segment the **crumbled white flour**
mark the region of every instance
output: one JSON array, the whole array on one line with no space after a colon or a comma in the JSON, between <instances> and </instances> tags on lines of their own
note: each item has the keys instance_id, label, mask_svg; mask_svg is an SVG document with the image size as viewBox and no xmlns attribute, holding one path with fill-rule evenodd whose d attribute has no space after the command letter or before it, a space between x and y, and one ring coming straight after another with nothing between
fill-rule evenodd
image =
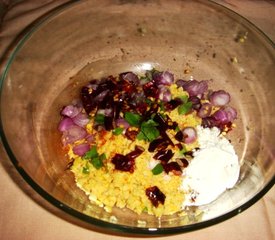
<instances>
[{"instance_id":1,"label":"crumbled white flour","mask_svg":"<svg viewBox=\"0 0 275 240\"><path fill-rule=\"evenodd\" d=\"M222 193L227 189L232 188L236 183L238 179L240 169L238 157L236 154L233 146L224 136L220 135L220 131L217 127L211 128L202 128L200 125L197 129L198 140L200 149L194 153L194 157L186 169L181 187L186 193L186 197L183 206L195 206L207 204L213 201Z\"/></svg>"},{"instance_id":2,"label":"crumbled white flour","mask_svg":"<svg viewBox=\"0 0 275 240\"><path fill-rule=\"evenodd\" d=\"M219 148L230 153L235 154L235 151L233 145L228 141L230 140L226 139L223 135L220 135L220 131L219 129L215 127L211 128L204 128L200 126L197 127L197 132L199 145L201 149L215 147Z\"/></svg>"}]
</instances>

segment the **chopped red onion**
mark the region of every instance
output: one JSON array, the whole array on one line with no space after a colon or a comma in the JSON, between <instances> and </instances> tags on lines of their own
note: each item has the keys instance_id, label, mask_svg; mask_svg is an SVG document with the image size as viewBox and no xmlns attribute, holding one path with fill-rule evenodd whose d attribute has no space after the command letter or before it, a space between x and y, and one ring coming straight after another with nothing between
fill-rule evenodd
<instances>
[{"instance_id":1,"label":"chopped red onion","mask_svg":"<svg viewBox=\"0 0 275 240\"><path fill-rule=\"evenodd\" d=\"M114 112L113 108L106 108L104 111L104 115L110 117L112 117Z\"/></svg>"},{"instance_id":2,"label":"chopped red onion","mask_svg":"<svg viewBox=\"0 0 275 240\"><path fill-rule=\"evenodd\" d=\"M74 146L72 150L73 150L73 153L79 156L83 156L88 150L89 152L90 147L89 144L85 143L84 143L82 144L81 144Z\"/></svg>"},{"instance_id":3,"label":"chopped red onion","mask_svg":"<svg viewBox=\"0 0 275 240\"><path fill-rule=\"evenodd\" d=\"M187 91L190 97L194 96L201 97L208 89L208 84L206 80L199 81L195 80L191 80L187 81L183 80L178 80L176 83L177 85L181 87L186 91Z\"/></svg>"},{"instance_id":4,"label":"chopped red onion","mask_svg":"<svg viewBox=\"0 0 275 240\"><path fill-rule=\"evenodd\" d=\"M183 140L184 143L188 144L192 143L197 139L197 135L196 130L192 127L187 127L182 130L182 131L184 139Z\"/></svg>"},{"instance_id":5,"label":"chopped red onion","mask_svg":"<svg viewBox=\"0 0 275 240\"><path fill-rule=\"evenodd\" d=\"M74 123L71 118L67 117L64 117L60 122L58 128L58 130L62 132L67 131L70 127L74 125Z\"/></svg>"},{"instance_id":6,"label":"chopped red onion","mask_svg":"<svg viewBox=\"0 0 275 240\"><path fill-rule=\"evenodd\" d=\"M124 72L126 73L122 73L119 75L120 79L126 80L134 84L135 85L139 85L140 82L138 76L132 72Z\"/></svg>"},{"instance_id":7,"label":"chopped red onion","mask_svg":"<svg viewBox=\"0 0 275 240\"><path fill-rule=\"evenodd\" d=\"M212 105L208 103L204 103L204 105L203 103L198 111L198 115L200 118L204 118L210 116L212 109Z\"/></svg>"},{"instance_id":8,"label":"chopped red onion","mask_svg":"<svg viewBox=\"0 0 275 240\"><path fill-rule=\"evenodd\" d=\"M80 113L73 118L72 119L75 124L81 127L85 127L89 122L89 119L87 114L85 113Z\"/></svg>"},{"instance_id":9,"label":"chopped red onion","mask_svg":"<svg viewBox=\"0 0 275 240\"><path fill-rule=\"evenodd\" d=\"M222 109L220 109L213 114L213 119L218 122L221 123L225 123L229 122L228 120L228 116L226 112Z\"/></svg>"},{"instance_id":10,"label":"chopped red onion","mask_svg":"<svg viewBox=\"0 0 275 240\"><path fill-rule=\"evenodd\" d=\"M110 90L108 89L106 90L104 90L98 94L98 95L94 97L93 102L97 102L95 103L103 101L105 97L106 97Z\"/></svg>"},{"instance_id":11,"label":"chopped red onion","mask_svg":"<svg viewBox=\"0 0 275 240\"><path fill-rule=\"evenodd\" d=\"M176 85L179 87L183 87L188 81L186 80L180 79L176 81Z\"/></svg>"},{"instance_id":12,"label":"chopped red onion","mask_svg":"<svg viewBox=\"0 0 275 240\"><path fill-rule=\"evenodd\" d=\"M172 98L172 96L170 90L166 87L162 85L160 87L159 85L158 92L158 98L164 102L169 102Z\"/></svg>"},{"instance_id":13,"label":"chopped red onion","mask_svg":"<svg viewBox=\"0 0 275 240\"><path fill-rule=\"evenodd\" d=\"M70 143L74 143L74 142L82 139L86 137L87 133L86 130L78 126L74 125L67 130L63 132L62 141L64 145L66 145Z\"/></svg>"},{"instance_id":14,"label":"chopped red onion","mask_svg":"<svg viewBox=\"0 0 275 240\"><path fill-rule=\"evenodd\" d=\"M191 96L193 97L189 97L188 101L191 102L192 102L192 107L194 110L198 110L200 109L202 104L201 103L201 99L196 96Z\"/></svg>"},{"instance_id":15,"label":"chopped red onion","mask_svg":"<svg viewBox=\"0 0 275 240\"><path fill-rule=\"evenodd\" d=\"M128 122L123 118L118 118L116 121L116 127L121 127L125 129L129 128L130 126Z\"/></svg>"},{"instance_id":16,"label":"chopped red onion","mask_svg":"<svg viewBox=\"0 0 275 240\"><path fill-rule=\"evenodd\" d=\"M232 107L228 106L224 108L224 111L227 113L228 119L231 123L232 122L237 118L237 113L236 109L235 109Z\"/></svg>"},{"instance_id":17,"label":"chopped red onion","mask_svg":"<svg viewBox=\"0 0 275 240\"><path fill-rule=\"evenodd\" d=\"M223 90L218 90L220 91L215 91L210 95L209 99L212 104L212 105L217 106L224 106L230 102L230 94L226 92Z\"/></svg>"},{"instance_id":18,"label":"chopped red onion","mask_svg":"<svg viewBox=\"0 0 275 240\"><path fill-rule=\"evenodd\" d=\"M62 111L61 112L62 115L65 116L72 118L74 117L81 112L82 109L73 105L69 105L65 107L64 107Z\"/></svg>"},{"instance_id":19,"label":"chopped red onion","mask_svg":"<svg viewBox=\"0 0 275 240\"><path fill-rule=\"evenodd\" d=\"M223 108L222 108L217 111L213 114L213 118L218 122L224 124L231 122L237 118L237 111L233 108L228 106Z\"/></svg>"},{"instance_id":20,"label":"chopped red onion","mask_svg":"<svg viewBox=\"0 0 275 240\"><path fill-rule=\"evenodd\" d=\"M96 113L96 114L100 114L105 116L112 117L114 113L114 110L111 108L108 108L104 109L98 109Z\"/></svg>"},{"instance_id":21,"label":"chopped red onion","mask_svg":"<svg viewBox=\"0 0 275 240\"><path fill-rule=\"evenodd\" d=\"M172 84L174 81L174 75L171 73L167 71L163 71L165 72L157 72L153 74L153 79L157 85L168 85L168 86Z\"/></svg>"},{"instance_id":22,"label":"chopped red onion","mask_svg":"<svg viewBox=\"0 0 275 240\"><path fill-rule=\"evenodd\" d=\"M89 143L94 143L95 139L95 136L93 135L87 135L86 137L86 141Z\"/></svg>"}]
</instances>

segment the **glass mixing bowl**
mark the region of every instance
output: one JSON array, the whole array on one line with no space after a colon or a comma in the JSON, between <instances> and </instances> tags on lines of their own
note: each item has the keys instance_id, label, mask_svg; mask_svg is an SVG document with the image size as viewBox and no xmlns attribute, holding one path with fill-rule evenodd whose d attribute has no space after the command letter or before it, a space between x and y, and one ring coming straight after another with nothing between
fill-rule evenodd
<instances>
[{"instance_id":1,"label":"glass mixing bowl","mask_svg":"<svg viewBox=\"0 0 275 240\"><path fill-rule=\"evenodd\" d=\"M257 28L237 14L213 2L201 1L160 0L156 1L128 0L91 0L87 1L71 1L39 19L27 29L7 56L7 62L1 74L1 137L4 147L15 167L27 182L44 198L55 206L79 221L100 229L137 234L170 234L199 229L225 220L243 211L263 196L274 185L274 155L275 123L273 119L275 115L275 84L273 80L275 73L275 57L274 44ZM159 218L147 215L138 215L125 210L115 209L110 213L90 202L85 194L76 187L72 173L66 170L67 161L61 146L60 134L57 130L60 108L77 96L80 87L92 79L127 71L142 72L153 67L162 70L168 69L177 76L182 76L188 79L192 76L197 79L213 79L213 89L225 89L231 93L232 104L238 111L237 127L229 136L239 156L241 164L241 172L239 181L233 189L227 191L214 202L202 207L198 216L192 207L187 212L186 216L166 216Z\"/></svg>"}]
</instances>

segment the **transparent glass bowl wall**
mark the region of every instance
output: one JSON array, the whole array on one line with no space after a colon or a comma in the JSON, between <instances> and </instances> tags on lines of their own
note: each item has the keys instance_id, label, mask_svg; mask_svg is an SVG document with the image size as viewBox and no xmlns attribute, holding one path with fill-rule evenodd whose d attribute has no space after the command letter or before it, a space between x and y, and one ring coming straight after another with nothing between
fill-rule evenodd
<instances>
[{"instance_id":1,"label":"transparent glass bowl wall","mask_svg":"<svg viewBox=\"0 0 275 240\"><path fill-rule=\"evenodd\" d=\"M52 12L23 37L12 53L2 76L1 103L1 135L5 148L16 167L30 185L49 201L66 212L82 221L101 227L106 227L122 231L138 233L172 233L188 231L207 226L226 219L247 208L265 193L274 184L274 153L272 148L275 134L273 117L275 113L274 98L275 84L273 80L275 73L274 65L275 61L274 46L259 30L236 14L214 3L203 1L105 1L83 1L73 4L66 4L63 8ZM108 75L115 75L121 72L130 71L141 73L152 67L173 72L177 77L214 80L211 85L215 89L224 89L231 93L233 106L238 110L237 127L229 136L236 149L242 165L240 180L236 187L226 193L213 203L203 208L205 212L203 219L195 217L191 208L189 217L167 216L160 219L145 215L139 216L130 212L117 209L108 214L104 209L91 204L84 193L75 186L73 175L66 170L67 160L64 154L57 129L60 108L78 96L79 88L93 78L98 78Z\"/></svg>"}]
</instances>

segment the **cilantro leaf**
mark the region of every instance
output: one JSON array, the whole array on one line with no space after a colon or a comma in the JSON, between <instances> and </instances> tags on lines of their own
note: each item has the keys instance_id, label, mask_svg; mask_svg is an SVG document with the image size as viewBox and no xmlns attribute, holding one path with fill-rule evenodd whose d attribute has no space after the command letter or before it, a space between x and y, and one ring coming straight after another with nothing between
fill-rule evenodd
<instances>
[{"instance_id":1,"label":"cilantro leaf","mask_svg":"<svg viewBox=\"0 0 275 240\"><path fill-rule=\"evenodd\" d=\"M125 120L132 126L139 127L142 117L143 116L141 116L138 114L137 114L130 112L125 112Z\"/></svg>"},{"instance_id":2,"label":"cilantro leaf","mask_svg":"<svg viewBox=\"0 0 275 240\"><path fill-rule=\"evenodd\" d=\"M162 101L159 102L160 111L164 112L165 110L164 102Z\"/></svg>"},{"instance_id":3,"label":"cilantro leaf","mask_svg":"<svg viewBox=\"0 0 275 240\"><path fill-rule=\"evenodd\" d=\"M101 160L102 161L106 159L106 157L105 153L101 154L99 157Z\"/></svg>"},{"instance_id":4,"label":"cilantro leaf","mask_svg":"<svg viewBox=\"0 0 275 240\"><path fill-rule=\"evenodd\" d=\"M181 104L178 108L178 112L180 115L188 113L191 109L192 107L192 102L188 102Z\"/></svg>"},{"instance_id":5,"label":"cilantro leaf","mask_svg":"<svg viewBox=\"0 0 275 240\"><path fill-rule=\"evenodd\" d=\"M94 158L93 158L90 160L92 164L96 169L100 169L103 165L103 160L107 159L106 158L106 156L104 153L99 156Z\"/></svg>"},{"instance_id":6,"label":"cilantro leaf","mask_svg":"<svg viewBox=\"0 0 275 240\"><path fill-rule=\"evenodd\" d=\"M164 168L163 170L163 167L161 163L158 163L152 170L153 175L157 175L163 172Z\"/></svg>"},{"instance_id":7,"label":"cilantro leaf","mask_svg":"<svg viewBox=\"0 0 275 240\"><path fill-rule=\"evenodd\" d=\"M89 174L90 172L89 166L87 165L83 167L82 172L82 173L86 174Z\"/></svg>"},{"instance_id":8,"label":"cilantro leaf","mask_svg":"<svg viewBox=\"0 0 275 240\"><path fill-rule=\"evenodd\" d=\"M99 124L104 124L105 119L105 115L103 114L96 114L94 118L94 121Z\"/></svg>"},{"instance_id":9,"label":"cilantro leaf","mask_svg":"<svg viewBox=\"0 0 275 240\"><path fill-rule=\"evenodd\" d=\"M96 157L98 157L97 148L96 146L92 146L92 147L88 152L87 151L83 157L85 159L90 159Z\"/></svg>"},{"instance_id":10,"label":"cilantro leaf","mask_svg":"<svg viewBox=\"0 0 275 240\"><path fill-rule=\"evenodd\" d=\"M147 138L141 130L137 135L137 139L140 140L145 140L146 142Z\"/></svg>"},{"instance_id":11,"label":"cilantro leaf","mask_svg":"<svg viewBox=\"0 0 275 240\"><path fill-rule=\"evenodd\" d=\"M125 130L122 128L118 127L116 128L112 131L114 135L119 135Z\"/></svg>"},{"instance_id":12,"label":"cilantro leaf","mask_svg":"<svg viewBox=\"0 0 275 240\"><path fill-rule=\"evenodd\" d=\"M92 146L92 147L88 152L87 151L83 157L83 159L89 160L90 163L97 169L101 168L103 165L103 160L107 159L106 158L106 155L104 153L100 155L99 155L97 151L97 147L96 146ZM82 171L88 173L88 171L87 167L88 166L84 167Z\"/></svg>"},{"instance_id":13,"label":"cilantro leaf","mask_svg":"<svg viewBox=\"0 0 275 240\"><path fill-rule=\"evenodd\" d=\"M140 132L137 137L138 137L139 141L141 139L150 141L150 142L157 138L160 134L159 130L155 127L158 126L158 123L151 119L147 120L149 121L142 122L140 130L141 130L141 134Z\"/></svg>"},{"instance_id":14,"label":"cilantro leaf","mask_svg":"<svg viewBox=\"0 0 275 240\"><path fill-rule=\"evenodd\" d=\"M101 157L96 157L92 159L91 158L91 162L93 166L97 169L100 169L103 165L103 163L101 159L99 158Z\"/></svg>"},{"instance_id":15,"label":"cilantro leaf","mask_svg":"<svg viewBox=\"0 0 275 240\"><path fill-rule=\"evenodd\" d=\"M183 103L187 103L189 97L187 96L189 95L183 95L179 97L182 101Z\"/></svg>"},{"instance_id":16,"label":"cilantro leaf","mask_svg":"<svg viewBox=\"0 0 275 240\"><path fill-rule=\"evenodd\" d=\"M183 147L178 153L180 155L185 155L183 154L187 151L185 146L183 144L182 148Z\"/></svg>"}]
</instances>

